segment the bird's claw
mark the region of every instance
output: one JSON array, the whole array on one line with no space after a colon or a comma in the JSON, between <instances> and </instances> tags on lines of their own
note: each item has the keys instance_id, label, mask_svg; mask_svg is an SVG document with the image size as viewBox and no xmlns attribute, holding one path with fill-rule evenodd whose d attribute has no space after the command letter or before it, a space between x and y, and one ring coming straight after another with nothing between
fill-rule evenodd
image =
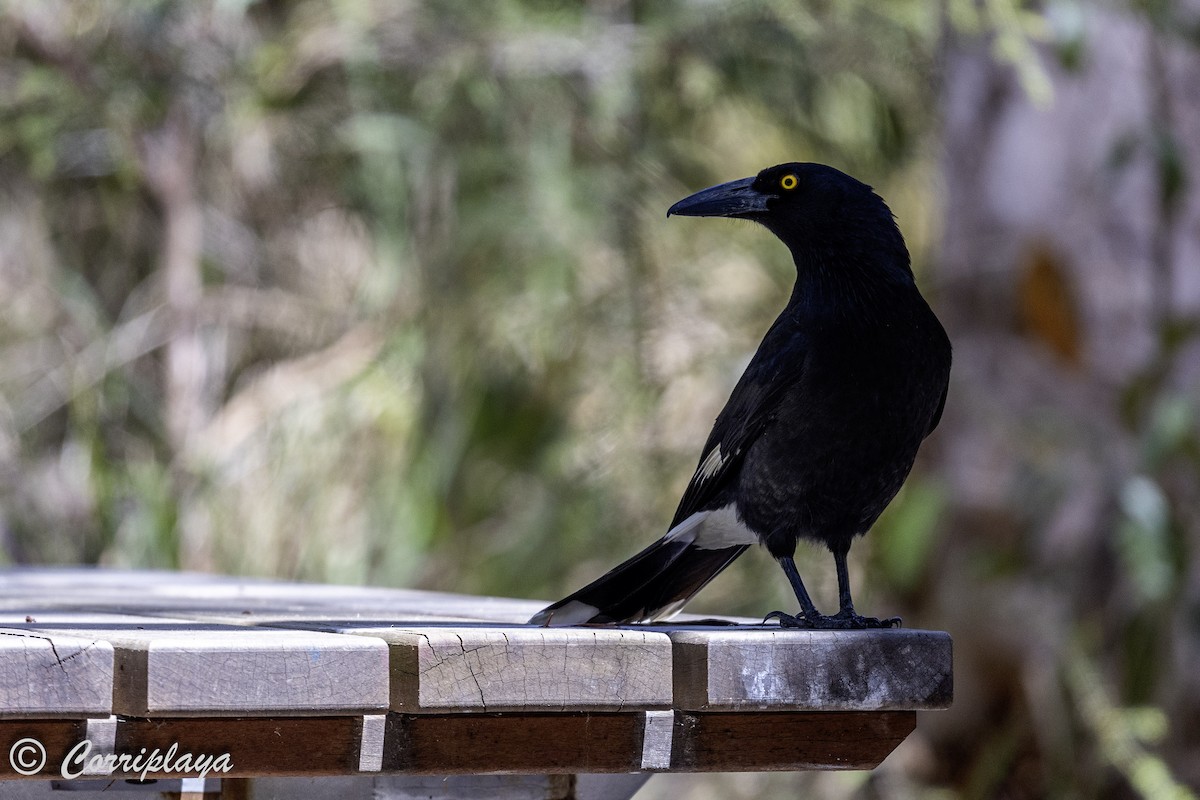
<instances>
[{"instance_id":1,"label":"bird's claw","mask_svg":"<svg viewBox=\"0 0 1200 800\"><path fill-rule=\"evenodd\" d=\"M818 627L809 617L802 615L794 616L781 611L772 611L765 616L763 620L763 625L772 620L778 620L780 627L786 629L812 629Z\"/></svg>"},{"instance_id":2,"label":"bird's claw","mask_svg":"<svg viewBox=\"0 0 1200 800\"><path fill-rule=\"evenodd\" d=\"M778 620L780 627L784 629L835 630L849 630L899 628L903 625L900 617L894 617L882 619L871 617L864 617L852 612L840 612L833 616L800 614L794 616L781 611L772 611L764 617L763 624L771 620Z\"/></svg>"}]
</instances>

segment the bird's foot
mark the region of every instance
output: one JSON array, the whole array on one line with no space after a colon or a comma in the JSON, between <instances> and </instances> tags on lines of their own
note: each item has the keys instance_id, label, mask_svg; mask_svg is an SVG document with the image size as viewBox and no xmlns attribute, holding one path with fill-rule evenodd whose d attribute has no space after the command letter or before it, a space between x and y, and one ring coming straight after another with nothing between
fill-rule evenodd
<instances>
[{"instance_id":1,"label":"bird's foot","mask_svg":"<svg viewBox=\"0 0 1200 800\"><path fill-rule=\"evenodd\" d=\"M762 623L765 624L771 620L777 620L781 628L788 629L814 629L820 627L820 620L828 619L818 614L812 617L803 613L794 616L781 611L772 611L765 616Z\"/></svg>"},{"instance_id":2,"label":"bird's foot","mask_svg":"<svg viewBox=\"0 0 1200 800\"><path fill-rule=\"evenodd\" d=\"M897 617L883 619L861 616L852 611L842 611L835 615L829 616L818 614L809 615L804 613L795 616L779 611L770 612L763 620L764 624L773 619L778 620L781 628L790 629L831 630L849 630L895 628L901 628L901 619Z\"/></svg>"},{"instance_id":3,"label":"bird's foot","mask_svg":"<svg viewBox=\"0 0 1200 800\"><path fill-rule=\"evenodd\" d=\"M839 629L873 629L898 628L902 627L902 620L898 617L885 618L867 617L861 616L851 609L841 611L829 619L834 620L835 624L831 627Z\"/></svg>"}]
</instances>

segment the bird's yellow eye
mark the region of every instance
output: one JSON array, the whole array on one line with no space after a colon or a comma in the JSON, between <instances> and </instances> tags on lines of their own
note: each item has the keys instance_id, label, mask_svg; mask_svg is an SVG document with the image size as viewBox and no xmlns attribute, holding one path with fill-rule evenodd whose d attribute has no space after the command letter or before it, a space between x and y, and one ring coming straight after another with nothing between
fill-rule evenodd
<instances>
[{"instance_id":1,"label":"bird's yellow eye","mask_svg":"<svg viewBox=\"0 0 1200 800\"><path fill-rule=\"evenodd\" d=\"M793 190L798 186L798 178L793 174L789 174L781 177L780 184L781 188L788 191Z\"/></svg>"}]
</instances>

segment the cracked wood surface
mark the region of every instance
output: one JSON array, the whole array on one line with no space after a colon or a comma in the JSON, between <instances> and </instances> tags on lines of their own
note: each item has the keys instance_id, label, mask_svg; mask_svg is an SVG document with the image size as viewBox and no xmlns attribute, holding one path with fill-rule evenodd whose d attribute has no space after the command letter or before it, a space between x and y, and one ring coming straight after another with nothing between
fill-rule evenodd
<instances>
[{"instance_id":1,"label":"cracked wood surface","mask_svg":"<svg viewBox=\"0 0 1200 800\"><path fill-rule=\"evenodd\" d=\"M629 709L663 709L671 707L671 642L661 633L617 629L481 628L431 628L406 630L356 629L355 633L382 637L392 648L392 709L414 713L456 711L621 711Z\"/></svg>"},{"instance_id":2,"label":"cracked wood surface","mask_svg":"<svg viewBox=\"0 0 1200 800\"><path fill-rule=\"evenodd\" d=\"M915 710L946 708L952 695L951 641L945 633L908 630L821 632L785 630L744 619L728 626L692 624L612 627L542 628L523 624L542 602L405 590L315 585L178 573L82 569L0 569L0 750L32 732L47 737L51 754L93 732L115 731L117 751L165 743L172 735L191 742L227 742L240 775L455 774L502 772L601 772L867 768L877 764L914 728Z\"/></svg>"},{"instance_id":3,"label":"cracked wood surface","mask_svg":"<svg viewBox=\"0 0 1200 800\"><path fill-rule=\"evenodd\" d=\"M318 632L265 629L202 623L186 619L129 614L56 611L40 613L30 621L0 613L0 627L20 631L61 653L73 643L90 639L107 656L107 674L111 695L111 709L92 708L91 714L145 716L307 713L314 714L378 712L387 709L387 647L382 641ZM104 679L103 669L80 665L79 674L91 682ZM34 682L42 673L27 672L27 680ZM60 659L60 666L74 668L75 664Z\"/></svg>"},{"instance_id":4,"label":"cracked wood surface","mask_svg":"<svg viewBox=\"0 0 1200 800\"><path fill-rule=\"evenodd\" d=\"M409 713L521 711L732 710L795 710L866 711L945 708L952 692L950 638L944 633L906 630L813 632L758 625L541 628L522 624L541 602L362 587L308 585L179 573L52 569L7 571L0 587L0 654L0 697L9 715L35 709L37 695L46 711L103 713L104 683L112 683L112 712L137 716L260 713L366 713L388 709ZM63 666L62 652L90 655L72 671L94 682L70 686L91 698L89 706L57 683L35 684L23 663Z\"/></svg>"},{"instance_id":5,"label":"cracked wood surface","mask_svg":"<svg viewBox=\"0 0 1200 800\"><path fill-rule=\"evenodd\" d=\"M0 629L0 719L27 717L73 717L106 716L111 712L114 651L110 643L89 637L52 636L29 630Z\"/></svg>"}]
</instances>

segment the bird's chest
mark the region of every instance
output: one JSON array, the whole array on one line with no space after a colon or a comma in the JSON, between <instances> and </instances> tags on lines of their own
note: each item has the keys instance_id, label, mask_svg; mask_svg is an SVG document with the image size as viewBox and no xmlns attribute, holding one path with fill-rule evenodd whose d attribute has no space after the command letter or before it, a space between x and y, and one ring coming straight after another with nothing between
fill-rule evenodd
<instances>
[{"instance_id":1,"label":"bird's chest","mask_svg":"<svg viewBox=\"0 0 1200 800\"><path fill-rule=\"evenodd\" d=\"M763 464L778 463L784 473L799 473L811 482L824 475L830 480L849 481L855 474L880 472L891 458L910 458L925 432L930 414L920 365L893 348L878 347L868 352L842 349L810 358L802 381L785 394L767 435L760 439Z\"/></svg>"},{"instance_id":2,"label":"bird's chest","mask_svg":"<svg viewBox=\"0 0 1200 800\"><path fill-rule=\"evenodd\" d=\"M849 537L866 530L899 489L909 471L936 404L932 375L920 356L920 349L902 337L863 334L816 341L807 356L802 378L785 393L771 422L748 454L739 486L739 506L749 510L747 524L761 533L781 529L821 539L833 534Z\"/></svg>"}]
</instances>

